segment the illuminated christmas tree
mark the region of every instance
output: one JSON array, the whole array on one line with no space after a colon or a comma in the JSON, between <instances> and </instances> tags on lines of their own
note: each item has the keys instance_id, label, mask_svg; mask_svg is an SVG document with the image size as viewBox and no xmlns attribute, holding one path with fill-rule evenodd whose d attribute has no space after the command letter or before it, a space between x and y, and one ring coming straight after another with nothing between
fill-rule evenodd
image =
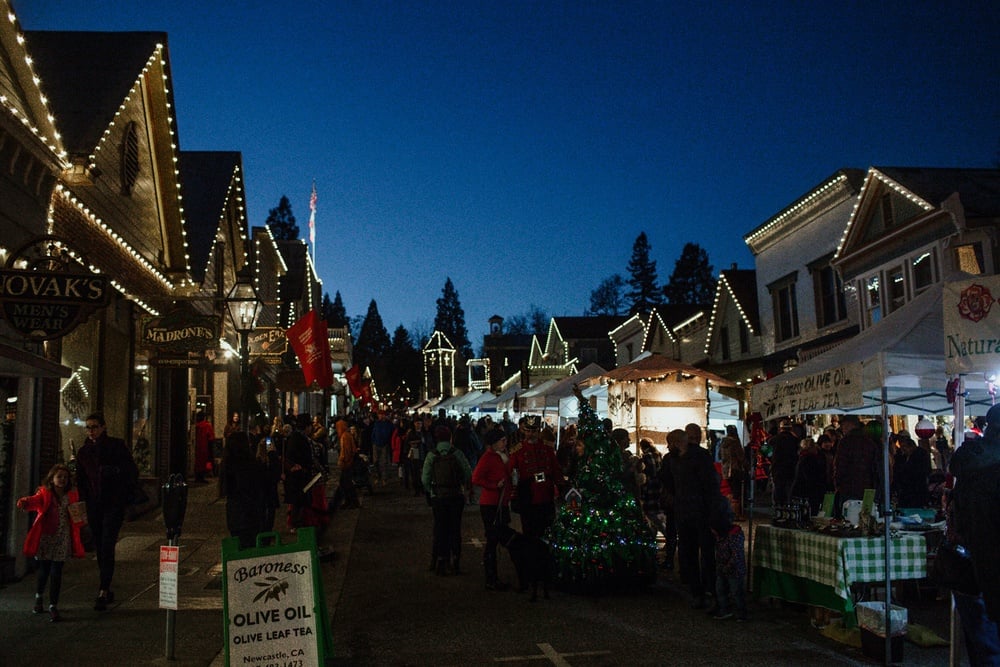
<instances>
[{"instance_id":1,"label":"illuminated christmas tree","mask_svg":"<svg viewBox=\"0 0 1000 667\"><path fill-rule=\"evenodd\" d=\"M555 562L557 583L569 589L591 592L607 592L654 582L656 575L656 535L646 522L640 504L625 487L622 476L623 465L621 451L604 428L594 409L578 393L579 407L578 437L584 441L584 455L578 466L574 482L576 494L571 491L548 534L551 549Z\"/></svg>"}]
</instances>

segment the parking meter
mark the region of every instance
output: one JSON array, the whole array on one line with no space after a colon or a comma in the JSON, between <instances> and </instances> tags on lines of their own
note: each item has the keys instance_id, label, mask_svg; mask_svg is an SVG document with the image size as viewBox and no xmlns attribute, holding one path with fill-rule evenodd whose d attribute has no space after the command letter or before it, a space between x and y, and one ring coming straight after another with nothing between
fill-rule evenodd
<instances>
[{"instance_id":1,"label":"parking meter","mask_svg":"<svg viewBox=\"0 0 1000 667\"><path fill-rule=\"evenodd\" d=\"M188 493L188 488L182 475L175 473L169 477L167 482L162 486L163 496L162 508L164 521L167 533L167 539L172 541L180 535L186 509Z\"/></svg>"}]
</instances>

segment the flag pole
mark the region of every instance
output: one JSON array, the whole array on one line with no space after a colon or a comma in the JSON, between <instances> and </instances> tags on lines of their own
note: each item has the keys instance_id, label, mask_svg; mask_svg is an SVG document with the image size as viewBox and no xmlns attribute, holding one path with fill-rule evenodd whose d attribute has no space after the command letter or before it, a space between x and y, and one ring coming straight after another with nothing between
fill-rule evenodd
<instances>
[{"instance_id":1,"label":"flag pole","mask_svg":"<svg viewBox=\"0 0 1000 667\"><path fill-rule=\"evenodd\" d=\"M309 229L309 240L312 247L312 258L314 270L316 266L315 224L315 218L317 199L317 195L315 179L312 184L312 188L309 205L310 206Z\"/></svg>"}]
</instances>

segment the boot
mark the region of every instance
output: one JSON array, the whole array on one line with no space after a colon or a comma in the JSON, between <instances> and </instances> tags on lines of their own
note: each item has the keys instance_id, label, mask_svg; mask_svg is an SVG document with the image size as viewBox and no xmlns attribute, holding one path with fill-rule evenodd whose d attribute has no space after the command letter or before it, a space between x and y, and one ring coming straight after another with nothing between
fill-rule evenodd
<instances>
[{"instance_id":1,"label":"boot","mask_svg":"<svg viewBox=\"0 0 1000 667\"><path fill-rule=\"evenodd\" d=\"M485 584L486 590L495 591L505 591L509 587L503 582L499 581L497 571L496 553L484 555Z\"/></svg>"}]
</instances>

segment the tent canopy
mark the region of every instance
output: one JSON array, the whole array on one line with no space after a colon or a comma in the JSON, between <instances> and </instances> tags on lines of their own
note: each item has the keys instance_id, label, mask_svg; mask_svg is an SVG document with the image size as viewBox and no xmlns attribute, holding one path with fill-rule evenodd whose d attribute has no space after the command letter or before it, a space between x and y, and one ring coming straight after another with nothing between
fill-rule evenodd
<instances>
[{"instance_id":1,"label":"tent canopy","mask_svg":"<svg viewBox=\"0 0 1000 667\"><path fill-rule=\"evenodd\" d=\"M737 386L734 382L703 369L688 365L672 359L658 353L647 353L634 361L604 374L605 378L615 382L633 382L655 380L662 380L673 374L680 373L684 375L704 378L717 387L732 387Z\"/></svg>"},{"instance_id":2,"label":"tent canopy","mask_svg":"<svg viewBox=\"0 0 1000 667\"><path fill-rule=\"evenodd\" d=\"M888 414L950 415L955 407L947 398L946 389L949 377L945 370L943 326L942 288L937 284L879 322L834 348L803 363L794 369L751 388L751 408L769 419L793 414L876 413L881 411L882 390L885 386ZM971 375L966 381L967 407L992 405L982 376Z\"/></svg>"}]
</instances>

